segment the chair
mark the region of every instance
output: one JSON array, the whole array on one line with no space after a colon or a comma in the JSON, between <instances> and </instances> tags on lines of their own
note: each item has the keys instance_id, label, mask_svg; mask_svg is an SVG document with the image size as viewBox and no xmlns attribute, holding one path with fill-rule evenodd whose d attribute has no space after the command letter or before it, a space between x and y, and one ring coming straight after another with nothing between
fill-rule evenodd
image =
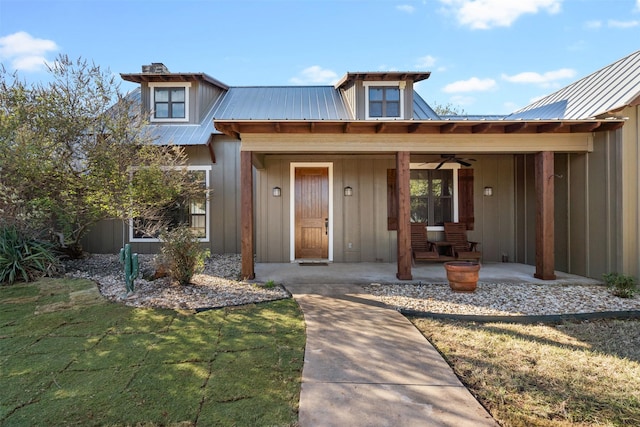
<instances>
[{"instance_id":1,"label":"chair","mask_svg":"<svg viewBox=\"0 0 640 427\"><path fill-rule=\"evenodd\" d=\"M468 260L475 260L479 261L481 257L481 252L477 251L478 242L470 241L467 240L467 235L466 224L462 223L449 223L444 223L445 240L451 244L455 257L459 259Z\"/></svg>"},{"instance_id":2,"label":"chair","mask_svg":"<svg viewBox=\"0 0 640 427\"><path fill-rule=\"evenodd\" d=\"M412 257L414 261L420 261L439 260L439 254L434 245L429 242L428 241L426 229L426 223L411 223L411 239Z\"/></svg>"}]
</instances>

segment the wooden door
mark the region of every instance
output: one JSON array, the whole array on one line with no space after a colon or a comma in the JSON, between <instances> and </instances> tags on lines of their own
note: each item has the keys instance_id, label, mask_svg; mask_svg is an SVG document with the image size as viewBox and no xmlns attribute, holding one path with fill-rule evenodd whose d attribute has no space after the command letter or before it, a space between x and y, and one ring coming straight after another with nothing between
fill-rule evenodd
<instances>
[{"instance_id":1,"label":"wooden door","mask_svg":"<svg viewBox=\"0 0 640 427\"><path fill-rule=\"evenodd\" d=\"M329 225L329 196L328 167L306 167L295 169L295 259L328 259Z\"/></svg>"}]
</instances>

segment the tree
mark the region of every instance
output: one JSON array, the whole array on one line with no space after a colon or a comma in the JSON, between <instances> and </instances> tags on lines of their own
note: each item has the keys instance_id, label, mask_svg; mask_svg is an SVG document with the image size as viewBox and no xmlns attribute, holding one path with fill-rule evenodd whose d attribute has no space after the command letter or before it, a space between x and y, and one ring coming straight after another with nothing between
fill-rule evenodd
<instances>
[{"instance_id":1,"label":"tree","mask_svg":"<svg viewBox=\"0 0 640 427\"><path fill-rule=\"evenodd\" d=\"M29 85L2 69L0 82L0 223L14 223L34 234L55 236L69 255L76 257L82 254L81 240L97 221L115 217L124 221L133 216L152 216L161 218L163 213L178 196L185 197L202 191L190 179L186 170L186 157L181 147L156 145L148 131L147 120L138 102L121 92L113 74L83 59L73 61L61 54L50 68L51 82Z\"/></svg>"},{"instance_id":2,"label":"tree","mask_svg":"<svg viewBox=\"0 0 640 427\"><path fill-rule=\"evenodd\" d=\"M457 115L465 115L466 113L461 106L456 106L450 103L442 104L434 103L433 107L432 107L435 112L440 116Z\"/></svg>"}]
</instances>

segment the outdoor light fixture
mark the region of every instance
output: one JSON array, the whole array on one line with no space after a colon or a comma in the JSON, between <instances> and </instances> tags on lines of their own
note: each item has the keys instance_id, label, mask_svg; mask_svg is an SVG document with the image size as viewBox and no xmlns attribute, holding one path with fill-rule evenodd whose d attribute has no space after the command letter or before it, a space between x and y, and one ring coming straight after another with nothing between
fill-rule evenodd
<instances>
[{"instance_id":1,"label":"outdoor light fixture","mask_svg":"<svg viewBox=\"0 0 640 427\"><path fill-rule=\"evenodd\" d=\"M281 188L276 186L276 187L273 188L272 193L273 197L280 197L281 195Z\"/></svg>"},{"instance_id":2,"label":"outdoor light fixture","mask_svg":"<svg viewBox=\"0 0 640 427\"><path fill-rule=\"evenodd\" d=\"M347 185L344 189L344 196L351 196L353 195L353 191L352 187L348 186Z\"/></svg>"},{"instance_id":3,"label":"outdoor light fixture","mask_svg":"<svg viewBox=\"0 0 640 427\"><path fill-rule=\"evenodd\" d=\"M484 196L492 196L493 194L493 188L488 186L486 187L484 187Z\"/></svg>"}]
</instances>

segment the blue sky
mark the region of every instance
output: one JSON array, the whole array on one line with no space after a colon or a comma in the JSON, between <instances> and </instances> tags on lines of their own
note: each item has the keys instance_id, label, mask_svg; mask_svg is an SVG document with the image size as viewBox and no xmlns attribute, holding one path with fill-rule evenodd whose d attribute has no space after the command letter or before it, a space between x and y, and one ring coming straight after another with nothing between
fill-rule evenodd
<instances>
[{"instance_id":1,"label":"blue sky","mask_svg":"<svg viewBox=\"0 0 640 427\"><path fill-rule=\"evenodd\" d=\"M452 104L470 114L507 114L523 106L640 49L640 0L222 0L152 1L148 0L0 0L0 60L4 67L30 82L47 80L44 63L53 61L58 54L87 59L116 74L140 72L142 64L162 61L172 72L204 72L231 86L278 85L332 85L348 71L431 71L431 77L418 86L418 91L429 104ZM121 88L127 92L135 86L124 81Z\"/></svg>"}]
</instances>

